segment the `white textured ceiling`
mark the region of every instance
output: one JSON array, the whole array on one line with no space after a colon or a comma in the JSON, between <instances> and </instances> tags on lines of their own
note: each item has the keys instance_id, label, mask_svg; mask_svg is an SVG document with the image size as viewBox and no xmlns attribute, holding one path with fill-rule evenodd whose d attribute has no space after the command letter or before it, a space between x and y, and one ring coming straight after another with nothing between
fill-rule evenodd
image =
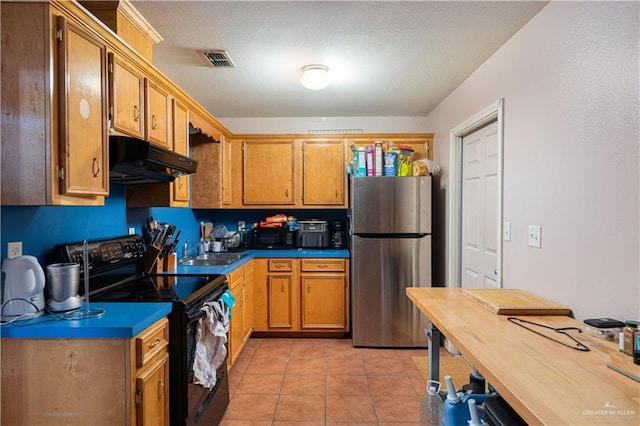
<instances>
[{"instance_id":1,"label":"white textured ceiling","mask_svg":"<svg viewBox=\"0 0 640 426\"><path fill-rule=\"evenodd\" d=\"M491 2L379 1L164 1L130 0L132 4L164 39L153 50L153 64L216 117L330 117L353 116L425 116L547 3L536 1ZM299 85L300 70L305 64L326 64L331 70L333 81L329 87L321 91L310 91ZM225 49L235 63L237 68L214 68L206 63L198 50Z\"/></svg>"}]
</instances>

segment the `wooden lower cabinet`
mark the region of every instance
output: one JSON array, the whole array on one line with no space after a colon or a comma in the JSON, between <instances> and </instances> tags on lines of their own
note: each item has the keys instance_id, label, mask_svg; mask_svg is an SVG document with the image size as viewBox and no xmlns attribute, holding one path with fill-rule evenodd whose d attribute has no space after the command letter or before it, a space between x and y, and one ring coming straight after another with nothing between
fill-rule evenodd
<instances>
[{"instance_id":1,"label":"wooden lower cabinet","mask_svg":"<svg viewBox=\"0 0 640 426\"><path fill-rule=\"evenodd\" d=\"M348 259L295 259L254 259L255 268L254 273L255 294L254 307L254 331L263 332L345 332L349 330L349 294Z\"/></svg>"},{"instance_id":2,"label":"wooden lower cabinet","mask_svg":"<svg viewBox=\"0 0 640 426\"><path fill-rule=\"evenodd\" d=\"M2 375L1 384L3 391L1 395L2 413L0 423L13 426L24 425L169 425L168 374L168 322L166 318L159 321L132 339L2 339Z\"/></svg>"},{"instance_id":3,"label":"wooden lower cabinet","mask_svg":"<svg viewBox=\"0 0 640 426\"><path fill-rule=\"evenodd\" d=\"M230 320L228 338L228 356L227 361L228 367L232 366L251 335L253 328L253 297L253 261L250 261L227 275L230 292L235 297L235 305L232 309L232 314Z\"/></svg>"}]
</instances>

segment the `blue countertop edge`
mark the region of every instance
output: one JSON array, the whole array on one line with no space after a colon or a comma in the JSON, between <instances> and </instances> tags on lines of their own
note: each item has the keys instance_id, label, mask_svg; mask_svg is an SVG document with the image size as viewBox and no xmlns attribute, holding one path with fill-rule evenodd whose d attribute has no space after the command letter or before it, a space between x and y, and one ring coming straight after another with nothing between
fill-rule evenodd
<instances>
[{"instance_id":1,"label":"blue countertop edge","mask_svg":"<svg viewBox=\"0 0 640 426\"><path fill-rule=\"evenodd\" d=\"M297 249L285 250L281 249L267 250L250 249L240 252L248 255L230 265L226 266L206 266L178 265L177 270L166 272L169 274L218 274L227 275L246 263L255 258L340 258L347 259L351 256L349 250L345 249Z\"/></svg>"},{"instance_id":2,"label":"blue countertop edge","mask_svg":"<svg viewBox=\"0 0 640 426\"><path fill-rule=\"evenodd\" d=\"M172 306L171 302L133 303L90 303L92 308L105 308L105 313L102 317L77 320L69 320L59 319L55 315L47 313L40 317L33 319L4 324L0 328L0 337L6 338L132 338L156 322L170 313ZM176 270L167 272L167 274L206 275L218 274L227 275L254 258L344 258L349 259L350 255L349 250L325 249L260 250L249 249L242 252L248 255L228 266L178 266Z\"/></svg>"},{"instance_id":3,"label":"blue countertop edge","mask_svg":"<svg viewBox=\"0 0 640 426\"><path fill-rule=\"evenodd\" d=\"M69 320L61 319L53 314L46 313L42 316L32 319L2 324L0 332L2 338L117 338L132 338L170 313L172 307L171 303L156 302L152 303L91 303L90 308L102 308L106 311L101 317L76 320Z\"/></svg>"}]
</instances>

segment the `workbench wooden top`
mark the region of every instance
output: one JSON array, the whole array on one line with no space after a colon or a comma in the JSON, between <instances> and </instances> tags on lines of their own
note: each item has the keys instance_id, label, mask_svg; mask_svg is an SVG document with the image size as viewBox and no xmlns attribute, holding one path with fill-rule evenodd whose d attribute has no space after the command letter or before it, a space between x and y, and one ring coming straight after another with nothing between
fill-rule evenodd
<instances>
[{"instance_id":1,"label":"workbench wooden top","mask_svg":"<svg viewBox=\"0 0 640 426\"><path fill-rule=\"evenodd\" d=\"M465 295L464 289L438 288L408 288L406 293L419 309L485 378L528 424L565 425L588 425L595 424L624 425L640 425L640 383L633 380L607 367L612 355L619 351L617 343L609 342L575 331L568 332L587 346L591 351L578 351L533 333L509 321L507 315L498 315ZM580 322L568 316L546 315L542 316L516 316L523 319L554 327L580 327ZM571 343L570 339L550 330L546 335Z\"/></svg>"}]
</instances>

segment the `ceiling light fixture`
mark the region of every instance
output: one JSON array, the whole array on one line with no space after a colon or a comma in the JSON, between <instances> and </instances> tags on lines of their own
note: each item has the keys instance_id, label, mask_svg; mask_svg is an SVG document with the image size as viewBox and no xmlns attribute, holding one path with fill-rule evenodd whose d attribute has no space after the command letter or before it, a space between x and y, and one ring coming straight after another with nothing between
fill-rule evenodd
<instances>
[{"instance_id":1,"label":"ceiling light fixture","mask_svg":"<svg viewBox=\"0 0 640 426\"><path fill-rule=\"evenodd\" d=\"M302 68L302 73L301 82L302 86L308 89L313 90L320 90L328 86L330 82L329 69L328 67L323 65L314 64L312 65L307 65Z\"/></svg>"}]
</instances>

